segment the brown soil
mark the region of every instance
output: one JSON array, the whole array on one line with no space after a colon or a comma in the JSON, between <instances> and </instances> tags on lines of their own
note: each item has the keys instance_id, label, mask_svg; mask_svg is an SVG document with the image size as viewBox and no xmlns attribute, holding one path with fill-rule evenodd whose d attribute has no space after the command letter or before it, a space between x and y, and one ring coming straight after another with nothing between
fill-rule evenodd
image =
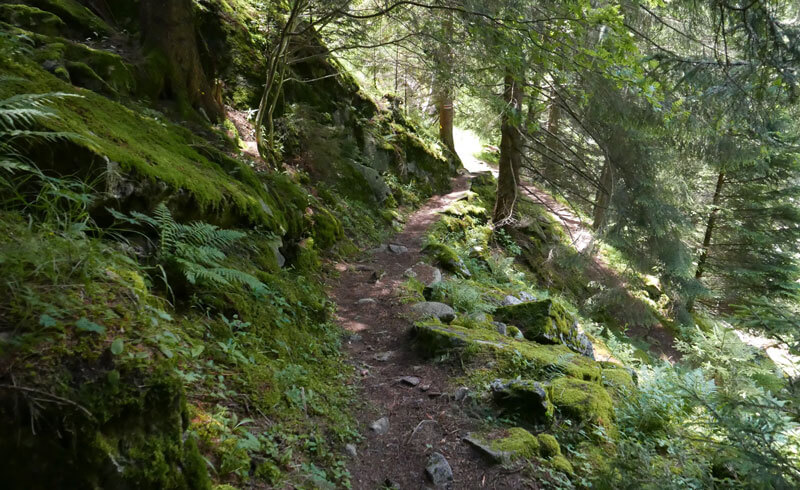
<instances>
[{"instance_id":1,"label":"brown soil","mask_svg":"<svg viewBox=\"0 0 800 490\"><path fill-rule=\"evenodd\" d=\"M459 387L452 380L462 373L452 365L434 363L422 357L414 350L410 322L403 317L405 307L400 298L405 270L423 260L421 249L423 235L438 218L437 212L464 195L468 187L468 178L462 176L454 181L454 191L449 194L435 197L410 217L404 230L388 242L408 247L408 252L396 255L390 251L374 251L364 260L355 264L338 264L340 275L331 288L331 296L338 305L338 321L352 336L346 348L358 372L362 402L357 415L364 439L357 447L358 455L350 462L353 488L370 490L393 484L404 490L433 487L424 473L431 452L440 452L446 457L454 472L453 488L538 488L535 483L525 480L521 472L491 465L461 439L480 425L476 407L470 400L457 402L452 395ZM368 427L381 417L389 417L389 433L378 435ZM398 381L403 375L420 378L419 386L412 387ZM358 304L365 297L377 300L374 304ZM385 353L389 353L386 361L377 360Z\"/></svg>"}]
</instances>

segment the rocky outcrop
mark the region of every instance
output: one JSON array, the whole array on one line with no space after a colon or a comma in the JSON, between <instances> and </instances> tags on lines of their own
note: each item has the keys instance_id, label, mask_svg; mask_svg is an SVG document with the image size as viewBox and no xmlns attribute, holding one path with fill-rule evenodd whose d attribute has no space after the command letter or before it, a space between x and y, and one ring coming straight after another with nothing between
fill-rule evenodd
<instances>
[{"instance_id":1,"label":"rocky outcrop","mask_svg":"<svg viewBox=\"0 0 800 490\"><path fill-rule=\"evenodd\" d=\"M540 301L521 302L500 307L494 313L494 317L500 321L518 327L522 332L526 339L542 343L554 344L559 343L565 345L574 351L593 359L594 355L592 344L585 335L579 330L577 320L558 302L551 299Z\"/></svg>"}]
</instances>

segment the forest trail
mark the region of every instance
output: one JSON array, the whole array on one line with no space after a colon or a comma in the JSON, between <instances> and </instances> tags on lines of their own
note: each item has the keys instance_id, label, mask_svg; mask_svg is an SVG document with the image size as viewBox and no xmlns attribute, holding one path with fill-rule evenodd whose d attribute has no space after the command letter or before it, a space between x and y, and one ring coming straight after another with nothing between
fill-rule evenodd
<instances>
[{"instance_id":1,"label":"forest trail","mask_svg":"<svg viewBox=\"0 0 800 490\"><path fill-rule=\"evenodd\" d=\"M401 246L399 254L382 247L369 252L361 262L337 264L340 275L331 286L330 296L338 305L338 322L350 334L345 347L357 370L362 404L357 414L364 440L356 446L357 455L351 459L350 470L354 489L399 488L426 488L432 485L424 474L430 455L437 451L446 457L454 474L453 488L520 488L527 485L516 473L508 473L483 461L477 453L461 439L478 425L478 418L469 415L474 405L454 381L460 374L452 367L425 359L414 350L411 332L412 323L404 317L407 306L402 303L400 295L405 271L424 259L421 250L425 233L438 219L438 213L466 194L469 187L469 176L455 178L452 193L434 197L408 219L404 229L387 243ZM384 417L388 420L388 429L382 435L369 427Z\"/></svg>"}]
</instances>

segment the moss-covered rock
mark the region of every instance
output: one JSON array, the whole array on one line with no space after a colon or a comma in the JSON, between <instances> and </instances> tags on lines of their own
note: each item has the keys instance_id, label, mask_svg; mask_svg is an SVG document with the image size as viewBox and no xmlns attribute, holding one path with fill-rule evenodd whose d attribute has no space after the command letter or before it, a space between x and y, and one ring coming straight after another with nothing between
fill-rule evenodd
<instances>
[{"instance_id":1,"label":"moss-covered rock","mask_svg":"<svg viewBox=\"0 0 800 490\"><path fill-rule=\"evenodd\" d=\"M132 371L120 376L118 372L84 364L72 366L80 369L72 382L74 392L66 395L79 401L73 404L64 404L58 401L66 399L51 395L46 403L34 402L35 392L5 390L0 398L0 456L7 467L16 469L3 477L10 488L162 488L179 489L210 488L210 481L205 463L192 436L188 432L188 418L181 384L169 375ZM105 376L106 372L117 373L115 377ZM81 383L80 378L89 375L89 379Z\"/></svg>"},{"instance_id":2,"label":"moss-covered rock","mask_svg":"<svg viewBox=\"0 0 800 490\"><path fill-rule=\"evenodd\" d=\"M514 411L527 421L535 423L548 423L553 414L553 406L550 402L545 387L538 382L518 379L508 380L497 379L490 384L490 388L497 403Z\"/></svg>"},{"instance_id":3,"label":"moss-covered rock","mask_svg":"<svg viewBox=\"0 0 800 490\"><path fill-rule=\"evenodd\" d=\"M463 261L453 249L444 244L435 242L432 242L425 245L423 251L431 255L439 266L450 272L458 274L466 278L471 277L471 273Z\"/></svg>"},{"instance_id":4,"label":"moss-covered rock","mask_svg":"<svg viewBox=\"0 0 800 490\"><path fill-rule=\"evenodd\" d=\"M521 427L515 427L492 434L469 434L463 439L470 444L494 462L504 464L508 464L521 459L532 459L539 455L540 449L540 443L536 436Z\"/></svg>"},{"instance_id":5,"label":"moss-covered rock","mask_svg":"<svg viewBox=\"0 0 800 490\"><path fill-rule=\"evenodd\" d=\"M75 0L27 0L27 3L42 10L56 15L74 31L85 37L96 37L109 34L113 31L106 22L101 19L88 8ZM127 3L125 2L114 2L117 3Z\"/></svg>"},{"instance_id":6,"label":"moss-covered rock","mask_svg":"<svg viewBox=\"0 0 800 490\"><path fill-rule=\"evenodd\" d=\"M551 458L557 456L561 454L561 449L559 444L556 438L550 434L542 433L537 436L540 447L540 453L543 457L547 458Z\"/></svg>"},{"instance_id":7,"label":"moss-covered rock","mask_svg":"<svg viewBox=\"0 0 800 490\"><path fill-rule=\"evenodd\" d=\"M568 377L554 379L547 388L550 399L555 406L559 413L576 421L604 426L610 433L613 429L614 409L612 399L604 387L598 383L585 381Z\"/></svg>"},{"instance_id":8,"label":"moss-covered rock","mask_svg":"<svg viewBox=\"0 0 800 490\"><path fill-rule=\"evenodd\" d=\"M542 345L527 341L519 341L499 333L493 329L470 329L454 325L430 324L422 324L415 327L417 346L424 352L430 355L442 354L453 350L472 353L479 352L491 354L508 365L512 371L521 361L529 367L531 377L538 376L544 379L556 376L568 376L581 380L596 382L600 380L601 369L597 363L585 357L578 355L561 345Z\"/></svg>"},{"instance_id":9,"label":"moss-covered rock","mask_svg":"<svg viewBox=\"0 0 800 490\"><path fill-rule=\"evenodd\" d=\"M578 329L577 320L556 300L549 299L541 301L529 302L500 307L493 314L497 320L516 326L522 331L526 339L542 343L561 343L573 350L590 358L594 357L592 344Z\"/></svg>"},{"instance_id":10,"label":"moss-covered rock","mask_svg":"<svg viewBox=\"0 0 800 490\"><path fill-rule=\"evenodd\" d=\"M18 4L0 4L0 20L36 33L53 36L59 35L66 28L66 24L56 15L31 6Z\"/></svg>"}]
</instances>

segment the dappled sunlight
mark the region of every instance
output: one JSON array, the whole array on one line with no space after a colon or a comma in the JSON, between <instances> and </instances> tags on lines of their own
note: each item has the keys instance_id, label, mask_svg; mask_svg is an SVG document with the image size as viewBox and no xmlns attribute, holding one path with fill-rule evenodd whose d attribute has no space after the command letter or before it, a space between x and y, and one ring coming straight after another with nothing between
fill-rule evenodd
<instances>
[{"instance_id":1,"label":"dappled sunlight","mask_svg":"<svg viewBox=\"0 0 800 490\"><path fill-rule=\"evenodd\" d=\"M478 156L484 148L479 136L474 131L460 128L454 128L454 137L456 150L463 163L465 169L472 173L490 171L496 175L497 171L484 162L479 160Z\"/></svg>"}]
</instances>

